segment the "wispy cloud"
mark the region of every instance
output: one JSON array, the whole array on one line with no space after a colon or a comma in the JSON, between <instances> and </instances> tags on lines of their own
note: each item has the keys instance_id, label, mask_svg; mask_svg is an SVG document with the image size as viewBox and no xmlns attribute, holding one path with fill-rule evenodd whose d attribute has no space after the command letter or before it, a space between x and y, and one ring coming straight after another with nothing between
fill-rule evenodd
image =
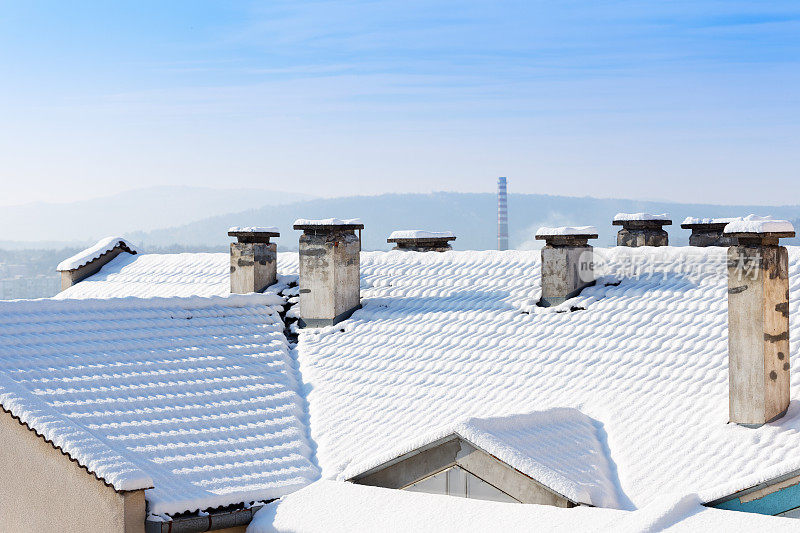
<instances>
[{"instance_id":1,"label":"wispy cloud","mask_svg":"<svg viewBox=\"0 0 800 533\"><path fill-rule=\"evenodd\" d=\"M744 193L753 175L768 175L775 183L794 184L800 126L800 43L797 38L800 8L790 1L686 0L641 3L618 0L538 0L274 1L245 3L143 2L98 4L76 9L56 1L14 6L0 15L0 108L5 126L0 132L0 174L21 194L74 194L76 180L95 186L129 188L131 182L215 184L236 169L243 175L289 176L325 190L350 186L362 191L453 189L490 191L495 173L513 174L516 191L601 195L652 196L675 199L691 194L712 202ZM771 202L768 191L755 191L747 201ZM721 180L743 187L716 185Z\"/></svg>"}]
</instances>

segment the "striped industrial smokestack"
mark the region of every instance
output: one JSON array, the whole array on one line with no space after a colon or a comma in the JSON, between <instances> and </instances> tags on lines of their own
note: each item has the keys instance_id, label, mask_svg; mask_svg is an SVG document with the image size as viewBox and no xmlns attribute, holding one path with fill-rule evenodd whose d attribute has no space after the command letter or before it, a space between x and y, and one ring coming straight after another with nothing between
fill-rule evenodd
<instances>
[{"instance_id":1,"label":"striped industrial smokestack","mask_svg":"<svg viewBox=\"0 0 800 533\"><path fill-rule=\"evenodd\" d=\"M508 250L508 226L507 203L507 184L506 177L498 177L498 224L497 230L498 246L498 250Z\"/></svg>"}]
</instances>

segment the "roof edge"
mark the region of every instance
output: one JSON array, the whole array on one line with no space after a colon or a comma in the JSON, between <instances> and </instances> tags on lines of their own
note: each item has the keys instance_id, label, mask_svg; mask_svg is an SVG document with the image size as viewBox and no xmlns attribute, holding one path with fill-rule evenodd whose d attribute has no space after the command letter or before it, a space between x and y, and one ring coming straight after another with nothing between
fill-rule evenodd
<instances>
[{"instance_id":1,"label":"roof edge","mask_svg":"<svg viewBox=\"0 0 800 533\"><path fill-rule=\"evenodd\" d=\"M73 456L62 448L26 422L12 411L1 404L0 405L0 411L9 415L12 419L16 420L19 424L43 440L53 448L59 452L95 478L118 493L136 492L137 491L155 488L151 485L137 489L118 489L113 484Z\"/></svg>"},{"instance_id":2,"label":"roof edge","mask_svg":"<svg viewBox=\"0 0 800 533\"><path fill-rule=\"evenodd\" d=\"M265 505L277 499L269 499L262 504L244 507L244 503L240 503L236 508L221 511L211 512L206 515L198 515L173 518L169 521L145 520L145 533L172 533L176 532L189 533L197 533L246 526L251 522L256 513Z\"/></svg>"},{"instance_id":3,"label":"roof edge","mask_svg":"<svg viewBox=\"0 0 800 533\"><path fill-rule=\"evenodd\" d=\"M119 492L129 492L155 487L152 478L146 473L85 428L59 413L4 373L0 372L0 409L9 414L20 423L35 433L96 477ZM100 469L111 464L119 468L104 472ZM69 433L70 437L64 438L64 433ZM97 456L97 451L101 452L101 458ZM81 450L82 446L88 449Z\"/></svg>"}]
</instances>

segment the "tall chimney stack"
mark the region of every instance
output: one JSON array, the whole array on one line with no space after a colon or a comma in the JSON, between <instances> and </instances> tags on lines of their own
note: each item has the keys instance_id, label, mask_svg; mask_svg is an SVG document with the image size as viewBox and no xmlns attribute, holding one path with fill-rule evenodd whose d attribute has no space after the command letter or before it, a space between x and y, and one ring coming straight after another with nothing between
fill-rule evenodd
<instances>
[{"instance_id":1,"label":"tall chimney stack","mask_svg":"<svg viewBox=\"0 0 800 533\"><path fill-rule=\"evenodd\" d=\"M245 294L255 292L261 292L269 286L277 283L277 248L275 243L270 243L270 237L280 237L279 230L275 227L230 227L227 235L238 238L236 242L230 244L230 292L234 294Z\"/></svg>"},{"instance_id":2,"label":"tall chimney stack","mask_svg":"<svg viewBox=\"0 0 800 533\"><path fill-rule=\"evenodd\" d=\"M728 224L723 232L726 237L736 238L738 243L728 249L728 336L729 358L729 409L731 422L750 427L757 427L782 417L788 408L790 398L788 253L786 248L779 245L779 239L795 237L794 228L790 222L752 215Z\"/></svg>"},{"instance_id":3,"label":"tall chimney stack","mask_svg":"<svg viewBox=\"0 0 800 533\"><path fill-rule=\"evenodd\" d=\"M365 226L357 219L344 220L334 219L317 220L297 219L294 224L294 229L304 231L299 240L299 265L300 327L319 327L333 325L350 317L354 311L360 308L360 255L361 245L360 232ZM359 235L354 234L357 228Z\"/></svg>"},{"instance_id":4,"label":"tall chimney stack","mask_svg":"<svg viewBox=\"0 0 800 533\"><path fill-rule=\"evenodd\" d=\"M507 181L506 177L499 177L497 186L498 188L498 204L497 208L498 222L497 232L498 244L498 251L508 250L508 221L507 198Z\"/></svg>"},{"instance_id":5,"label":"tall chimney stack","mask_svg":"<svg viewBox=\"0 0 800 533\"><path fill-rule=\"evenodd\" d=\"M588 244L588 240L598 238L597 229L591 225L580 227L541 227L534 237L539 240L545 240L545 245L541 251L541 277L542 293L539 305L545 307L558 305L575 296L585 287L594 284L593 259L593 247Z\"/></svg>"},{"instance_id":6,"label":"tall chimney stack","mask_svg":"<svg viewBox=\"0 0 800 533\"><path fill-rule=\"evenodd\" d=\"M671 225L672 223L667 214L656 215L645 213L618 213L614 218L612 224L622 226L617 235L617 246L633 247L650 246L668 246L668 233L663 229L663 225Z\"/></svg>"}]
</instances>

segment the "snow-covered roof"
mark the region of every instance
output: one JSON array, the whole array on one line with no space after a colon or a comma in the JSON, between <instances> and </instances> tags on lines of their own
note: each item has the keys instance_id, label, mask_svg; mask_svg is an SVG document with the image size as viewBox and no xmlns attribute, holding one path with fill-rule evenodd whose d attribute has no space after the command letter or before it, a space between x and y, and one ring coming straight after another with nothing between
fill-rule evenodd
<instances>
[{"instance_id":1,"label":"snow-covered roof","mask_svg":"<svg viewBox=\"0 0 800 533\"><path fill-rule=\"evenodd\" d=\"M94 245L60 262L57 266L57 271L67 271L76 269L88 263L119 246L123 246L135 254L137 250L134 245L122 237L110 236L100 240Z\"/></svg>"},{"instance_id":2,"label":"snow-covered roof","mask_svg":"<svg viewBox=\"0 0 800 533\"><path fill-rule=\"evenodd\" d=\"M274 498L303 486L318 476L308 438L299 380L277 309L284 301L274 293L206 298L125 298L101 300L25 300L0 302L0 405L65 452L94 474L119 490L150 487L146 492L150 513L175 513Z\"/></svg>"},{"instance_id":3,"label":"snow-covered roof","mask_svg":"<svg viewBox=\"0 0 800 533\"><path fill-rule=\"evenodd\" d=\"M654 214L641 212L639 213L617 213L613 219L614 222L631 221L669 221L670 219L668 214Z\"/></svg>"},{"instance_id":4,"label":"snow-covered roof","mask_svg":"<svg viewBox=\"0 0 800 533\"><path fill-rule=\"evenodd\" d=\"M439 232L420 230L396 230L389 235L388 239L455 239L455 235L452 231Z\"/></svg>"},{"instance_id":5,"label":"snow-covered roof","mask_svg":"<svg viewBox=\"0 0 800 533\"><path fill-rule=\"evenodd\" d=\"M784 418L755 430L728 424L727 250L723 248L666 247L649 249L617 248L595 250L608 275L577 297L585 310L561 313L535 306L540 294L540 255L537 251L467 252L436 254L361 253L362 309L335 327L301 331L297 349L303 378L307 385L311 432L324 478L336 478L353 465L385 457L387 450L444 425L472 417L500 417L559 407L576 408L602 425L597 437L608 451L621 508L640 507L665 492L699 493L707 502L800 468L800 457L791 451L800 446L800 404L793 402ZM799 334L800 250L789 248L792 336ZM800 395L800 373L792 371L793 397Z\"/></svg>"},{"instance_id":6,"label":"snow-covered roof","mask_svg":"<svg viewBox=\"0 0 800 533\"><path fill-rule=\"evenodd\" d=\"M115 490L124 491L153 488L152 478L118 452L107 445L84 427L64 415L17 382L9 378L7 374L0 372L0 407L62 451L100 479L112 486Z\"/></svg>"},{"instance_id":7,"label":"snow-covered roof","mask_svg":"<svg viewBox=\"0 0 800 533\"><path fill-rule=\"evenodd\" d=\"M375 456L365 463L349 465L340 477L348 479L405 454L450 435L457 435L574 502L604 507L619 507L609 460L598 436L602 426L576 409L555 408L540 412L496 418L472 418L460 423L447 425L429 433L386 449L381 457Z\"/></svg>"},{"instance_id":8,"label":"snow-covered roof","mask_svg":"<svg viewBox=\"0 0 800 533\"><path fill-rule=\"evenodd\" d=\"M333 218L321 219L301 219L303 218L294 220L294 226L329 226L352 225L359 225L363 224L360 218L344 219Z\"/></svg>"},{"instance_id":9,"label":"snow-covered roof","mask_svg":"<svg viewBox=\"0 0 800 533\"><path fill-rule=\"evenodd\" d=\"M697 493L707 502L800 469L800 404L792 402L784 418L755 430L728 424L727 249L721 248L672 247L595 249L595 270L604 277L558 309L536 307L541 290L539 251L451 252L444 254L407 254L396 252L361 252L362 309L336 327L300 330L297 353L310 413L310 431L323 477L336 478L353 466L382 460L396 447L471 418L505 417L557 408L576 408L596 423L598 439L606 455L620 508L642 507L662 493ZM107 291L115 295L228 294L228 253L119 256L98 273L61 294L78 298ZM791 336L800 335L800 248L789 247ZM280 279L297 275L297 253L278 253ZM800 371L792 367L792 398L800 397Z\"/></svg>"},{"instance_id":10,"label":"snow-covered roof","mask_svg":"<svg viewBox=\"0 0 800 533\"><path fill-rule=\"evenodd\" d=\"M126 297L149 298L156 297L225 296L230 294L230 255L226 253L183 253L179 254L154 254L120 255L104 266L101 271L57 294L54 298L58 299L113 298ZM280 252L278 256L279 270L297 276L298 262L298 253ZM287 277L279 275L279 286L268 288L267 292L274 292L288 281Z\"/></svg>"},{"instance_id":11,"label":"snow-covered roof","mask_svg":"<svg viewBox=\"0 0 800 533\"><path fill-rule=\"evenodd\" d=\"M123 254L115 258L95 274L56 295L56 299L134 297L145 298L154 297L223 296L230 293L230 253L184 253L182 254L139 254L135 255Z\"/></svg>"},{"instance_id":12,"label":"snow-covered roof","mask_svg":"<svg viewBox=\"0 0 800 533\"><path fill-rule=\"evenodd\" d=\"M559 227L540 227L535 234L536 237L565 236L579 235L583 236L588 235L597 235L599 230L594 226L563 226Z\"/></svg>"},{"instance_id":13,"label":"snow-covered roof","mask_svg":"<svg viewBox=\"0 0 800 533\"><path fill-rule=\"evenodd\" d=\"M695 533L727 533L733 531L756 531L785 532L796 531L796 522L785 518L707 508L702 506L696 495L663 495L642 509L633 512L589 507L563 508L534 504L524 505L476 500L416 492L402 491L322 480L259 509L248 529L247 533L272 533L306 531L347 532L355 531L410 532L436 531L441 532L529 531L533 530L563 533L612 531L620 533L640 533L660 531Z\"/></svg>"},{"instance_id":14,"label":"snow-covered roof","mask_svg":"<svg viewBox=\"0 0 800 533\"><path fill-rule=\"evenodd\" d=\"M743 218L732 221L725 226L724 233L730 234L741 233L783 233L794 232L794 228L791 222L784 220L777 220L770 216L760 216L751 214Z\"/></svg>"}]
</instances>

